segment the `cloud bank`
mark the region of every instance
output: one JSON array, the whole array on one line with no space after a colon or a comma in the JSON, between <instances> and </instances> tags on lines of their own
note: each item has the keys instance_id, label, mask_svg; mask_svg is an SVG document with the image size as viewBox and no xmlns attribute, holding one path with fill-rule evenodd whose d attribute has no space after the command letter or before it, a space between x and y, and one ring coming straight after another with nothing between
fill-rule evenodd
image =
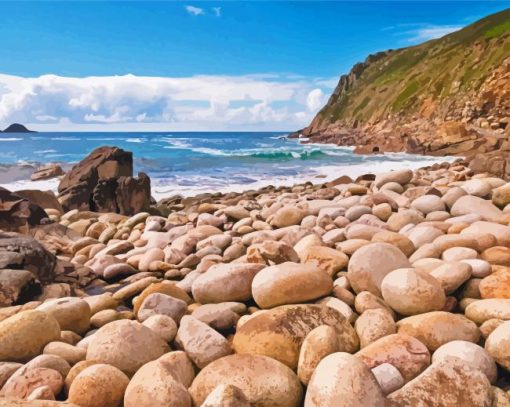
<instances>
[{"instance_id":1,"label":"cloud bank","mask_svg":"<svg viewBox=\"0 0 510 407\"><path fill-rule=\"evenodd\" d=\"M155 131L258 130L286 130L297 129L307 125L326 100L334 82L329 78L309 78L287 75L201 76L176 78L168 77L147 77L131 75L77 78L48 75L30 78L0 74L0 122L4 125L14 122L26 123L37 130L45 131L69 130L82 131L111 130Z\"/></svg>"}]
</instances>

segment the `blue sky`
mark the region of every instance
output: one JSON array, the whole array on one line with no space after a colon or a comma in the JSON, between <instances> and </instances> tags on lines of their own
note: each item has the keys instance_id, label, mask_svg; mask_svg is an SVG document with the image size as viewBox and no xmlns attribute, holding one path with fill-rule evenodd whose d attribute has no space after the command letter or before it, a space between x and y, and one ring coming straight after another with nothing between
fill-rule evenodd
<instances>
[{"instance_id":1,"label":"blue sky","mask_svg":"<svg viewBox=\"0 0 510 407\"><path fill-rule=\"evenodd\" d=\"M40 128L56 129L95 128L128 129L290 129L306 124L325 101L340 74L347 72L354 63L376 51L407 46L446 34L491 13L510 7L510 2L482 1L372 2L271 2L267 1L245 2L198 1L180 2L0 2L0 113L0 124L16 120L31 123ZM92 94L89 88L100 87L99 94ZM159 94L155 88L165 89L166 95ZM109 81L115 75L123 77Z\"/></svg>"}]
</instances>

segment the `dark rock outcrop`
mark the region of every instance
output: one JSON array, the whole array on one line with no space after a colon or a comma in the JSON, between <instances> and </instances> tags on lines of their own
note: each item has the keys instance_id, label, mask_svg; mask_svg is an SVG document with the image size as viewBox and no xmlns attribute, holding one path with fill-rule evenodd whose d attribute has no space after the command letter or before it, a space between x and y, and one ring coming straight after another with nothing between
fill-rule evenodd
<instances>
[{"instance_id":1,"label":"dark rock outcrop","mask_svg":"<svg viewBox=\"0 0 510 407\"><path fill-rule=\"evenodd\" d=\"M133 177L133 162L132 153L116 147L100 147L89 154L86 158L76 165L63 177L58 188L60 202L66 211L73 209L88 210L99 212L114 212L129 215L148 210L150 205L150 178L141 172L137 178Z\"/></svg>"},{"instance_id":2,"label":"dark rock outcrop","mask_svg":"<svg viewBox=\"0 0 510 407\"><path fill-rule=\"evenodd\" d=\"M45 209L54 209L59 211L59 212L63 213L63 209L60 203L55 195L52 191L28 190L20 190L15 192L15 194L27 199L33 204Z\"/></svg>"},{"instance_id":3,"label":"dark rock outcrop","mask_svg":"<svg viewBox=\"0 0 510 407\"><path fill-rule=\"evenodd\" d=\"M19 303L24 303L30 300L41 292L41 284L36 280L34 274L27 270L9 269L0 269L0 307L9 306Z\"/></svg>"},{"instance_id":4,"label":"dark rock outcrop","mask_svg":"<svg viewBox=\"0 0 510 407\"><path fill-rule=\"evenodd\" d=\"M4 188L0 187L0 229L8 231L26 231L31 227L40 224L48 216L42 208L28 199L22 196L12 192Z\"/></svg>"},{"instance_id":5,"label":"dark rock outcrop","mask_svg":"<svg viewBox=\"0 0 510 407\"><path fill-rule=\"evenodd\" d=\"M0 262L3 269L20 269L30 271L40 282L45 283L53 282L55 278L55 269L57 262L56 256L55 256L47 250L35 239L31 237L14 233L0 232Z\"/></svg>"}]
</instances>

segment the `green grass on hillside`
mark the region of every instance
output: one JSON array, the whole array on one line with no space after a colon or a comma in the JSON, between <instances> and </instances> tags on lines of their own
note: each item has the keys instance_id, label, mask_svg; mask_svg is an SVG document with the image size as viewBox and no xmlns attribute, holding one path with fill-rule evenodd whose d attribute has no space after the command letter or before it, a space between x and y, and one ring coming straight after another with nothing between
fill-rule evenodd
<instances>
[{"instance_id":1,"label":"green grass on hillside","mask_svg":"<svg viewBox=\"0 0 510 407\"><path fill-rule=\"evenodd\" d=\"M408 102L411 97L412 96L417 92L419 88L419 84L417 81L413 81L401 92L395 100L393 104L393 108L394 110L398 110L405 106L406 102Z\"/></svg>"},{"instance_id":2,"label":"green grass on hillside","mask_svg":"<svg viewBox=\"0 0 510 407\"><path fill-rule=\"evenodd\" d=\"M389 113L410 114L419 110L422 103L426 100L438 106L444 103L449 103L460 94L478 91L483 83L510 53L510 9L482 19L471 25L441 38L429 41L419 45L400 49L369 57L362 73L345 89L337 90L319 113L317 119L325 124L340 121L351 123L357 120L361 123L380 120Z\"/></svg>"},{"instance_id":3,"label":"green grass on hillside","mask_svg":"<svg viewBox=\"0 0 510 407\"><path fill-rule=\"evenodd\" d=\"M487 39L498 37L506 33L510 33L510 21L505 21L491 28L485 32L484 37Z\"/></svg>"}]
</instances>

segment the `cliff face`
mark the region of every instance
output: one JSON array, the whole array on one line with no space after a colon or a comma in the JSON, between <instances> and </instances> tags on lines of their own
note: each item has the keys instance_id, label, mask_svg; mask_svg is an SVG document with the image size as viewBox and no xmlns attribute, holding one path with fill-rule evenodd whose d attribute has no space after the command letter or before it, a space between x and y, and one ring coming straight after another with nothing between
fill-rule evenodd
<instances>
[{"instance_id":1,"label":"cliff face","mask_svg":"<svg viewBox=\"0 0 510 407\"><path fill-rule=\"evenodd\" d=\"M369 56L366 61L355 65L349 74L341 77L337 86L326 105L302 133L316 141L333 142L342 145L356 145L359 152L400 151L433 154L462 154L500 149L510 133L510 9L485 18L461 30L441 38L412 47L384 52Z\"/></svg>"}]
</instances>

